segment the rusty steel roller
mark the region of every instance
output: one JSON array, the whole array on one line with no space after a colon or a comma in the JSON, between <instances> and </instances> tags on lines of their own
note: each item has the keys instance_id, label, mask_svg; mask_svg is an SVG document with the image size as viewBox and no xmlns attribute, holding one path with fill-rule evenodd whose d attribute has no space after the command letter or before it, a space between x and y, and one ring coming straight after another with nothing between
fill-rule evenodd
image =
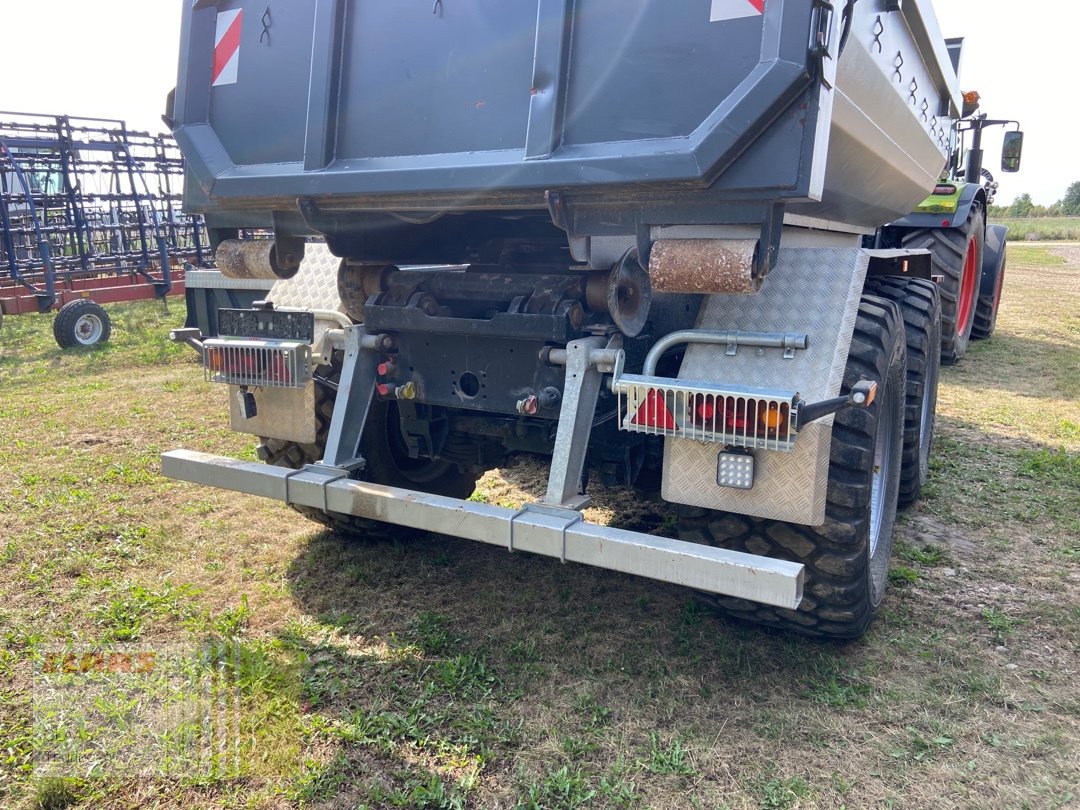
<instances>
[{"instance_id":1,"label":"rusty steel roller","mask_svg":"<svg viewBox=\"0 0 1080 810\"><path fill-rule=\"evenodd\" d=\"M222 241L216 250L215 257L217 267L227 278L273 280L292 278L297 273L304 251L302 242L297 242L299 249L295 249L295 244L285 254L279 254L279 243L272 239L255 239L249 240L232 239Z\"/></svg>"},{"instance_id":2,"label":"rusty steel roller","mask_svg":"<svg viewBox=\"0 0 1080 810\"><path fill-rule=\"evenodd\" d=\"M760 289L761 276L755 274L758 240L688 239L660 239L653 245L649 259L649 274L653 289L659 292L709 294L754 294Z\"/></svg>"}]
</instances>

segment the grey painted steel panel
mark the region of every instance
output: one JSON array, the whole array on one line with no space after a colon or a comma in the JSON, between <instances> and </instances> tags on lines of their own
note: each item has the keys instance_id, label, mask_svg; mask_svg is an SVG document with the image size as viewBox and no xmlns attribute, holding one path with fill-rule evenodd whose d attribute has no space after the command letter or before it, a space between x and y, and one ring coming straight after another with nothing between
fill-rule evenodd
<instances>
[{"instance_id":1,"label":"grey painted steel panel","mask_svg":"<svg viewBox=\"0 0 1080 810\"><path fill-rule=\"evenodd\" d=\"M453 6L445 2L442 14L433 14L430 4L393 2L352 2L344 26L344 58L341 70L341 94L349 102L340 108L338 159L348 159L520 149L524 148L529 108L534 42L536 35L538 0L516 0L508 3L485 0L454 0Z\"/></svg>"},{"instance_id":2,"label":"grey painted steel panel","mask_svg":"<svg viewBox=\"0 0 1080 810\"><path fill-rule=\"evenodd\" d=\"M575 13L587 22L577 27L571 48L564 139L566 144L587 144L689 136L716 107L716 100L730 97L760 59L762 18L750 16L713 25L707 22L701 3L627 3L623 0L578 0ZM684 77L694 77L693 91L673 83ZM719 49L725 53L724 69L718 71L715 58ZM654 88L643 98L642 88ZM667 92L656 92L667 82Z\"/></svg>"},{"instance_id":3,"label":"grey painted steel panel","mask_svg":"<svg viewBox=\"0 0 1080 810\"><path fill-rule=\"evenodd\" d=\"M565 515L526 508L517 510L358 481L335 478L333 474L291 470L180 449L162 455L162 471L167 477L411 527L622 572L792 609L802 600L803 565L583 522L579 513L564 509Z\"/></svg>"},{"instance_id":4,"label":"grey painted steel panel","mask_svg":"<svg viewBox=\"0 0 1080 810\"><path fill-rule=\"evenodd\" d=\"M238 166L303 160L305 144L304 113L308 105L314 8L312 3L273 3L271 10L272 23L264 36L260 18L267 6L233 0L219 0L215 8L218 12L243 8L237 83L215 86L210 96L210 121L232 159ZM229 125L239 117L244 121L243 129ZM259 92L251 92L251 83L259 85ZM283 64L291 65L289 70L281 70Z\"/></svg>"},{"instance_id":5,"label":"grey painted steel panel","mask_svg":"<svg viewBox=\"0 0 1080 810\"><path fill-rule=\"evenodd\" d=\"M948 74L941 71L921 20L933 21L933 16L919 13L919 3L905 3L906 14L885 12L883 0L864 0L858 4L848 44L839 62L823 198L818 203L790 205L789 214L851 223L863 221L875 226L895 219L893 211L909 212L927 196L945 166L952 141L952 117L942 109L954 109L959 100L958 79L948 66Z\"/></svg>"},{"instance_id":6,"label":"grey painted steel panel","mask_svg":"<svg viewBox=\"0 0 1080 810\"><path fill-rule=\"evenodd\" d=\"M739 349L735 357L727 356L723 346L693 345L687 350L678 379L729 382L799 392L805 401L815 402L839 395L869 257L860 249L781 248L776 269L765 278L760 292L752 296L710 296L705 302L695 327L701 329L808 333L808 347L789 360L782 359L782 349ZM667 501L816 526L824 522L832 421L831 415L800 430L795 449L792 453L757 452L756 482L752 490L737 490L716 484L718 445L682 439L665 439L662 495Z\"/></svg>"},{"instance_id":7,"label":"grey painted steel panel","mask_svg":"<svg viewBox=\"0 0 1080 810\"><path fill-rule=\"evenodd\" d=\"M313 46L312 25L306 17L291 28L274 25L272 47L258 42L257 18L265 8L248 0L229 0L222 8L245 10L237 84L211 88L209 72L217 7L185 8L181 67L175 112L178 137L185 145L193 170L213 198L266 197L275 194L376 193L557 187L670 180L707 181L764 130L781 111L808 90L818 96L810 75L811 5L800 0L772 0L764 17L709 23L707 3L668 4L655 0L630 6L606 0L580 0L569 13L550 0L523 3L463 0L437 14L415 5L381 0L319 0L278 5L315 7L314 40L325 46L300 59L295 48ZM524 161L525 134L539 94L551 94L572 119L558 133L559 146L548 161ZM315 179L302 174L304 159L293 147L300 131L311 131L323 113L329 122L327 173ZM275 97L267 88L282 83L288 94L272 127L252 128L246 113L247 97ZM799 116L802 124L784 146L790 164L797 165L804 138L813 136L817 102ZM568 26L573 40L591 43L590 53L576 52L583 68L560 63L558 46ZM311 106L293 104L298 76L310 78ZM340 69L321 74L326 51L341 50ZM278 153L253 159L251 152L277 143ZM546 59L561 75L544 75L534 69ZM344 173L352 182L327 185L327 177ZM321 139L308 137L308 150L324 146Z\"/></svg>"},{"instance_id":8,"label":"grey painted steel panel","mask_svg":"<svg viewBox=\"0 0 1080 810\"><path fill-rule=\"evenodd\" d=\"M439 210L544 209L544 190L561 189L586 201L631 211L603 232L606 215L582 219L580 233L632 233L635 224L744 222L749 215L735 203L776 200L802 202L798 214L851 230L870 228L903 214L927 192L945 159L940 135L949 120L938 108L956 98L956 81L941 68L939 36L929 0L906 0L902 12L886 12L883 0L859 2L844 57L836 59L840 14L822 15L810 0L768 0L764 15L710 22L708 2L570 0L461 0L432 9L393 0L292 0L274 5L269 45L260 41L262 5L249 0L223 0L186 6L175 116L177 137L190 163L186 205L235 222L267 226L275 214L295 213L298 196L340 211L430 208ZM215 16L219 9L239 9L245 12L237 83L210 88ZM820 24L834 53L822 63L810 50ZM838 62L836 115L830 86ZM889 70L898 57L904 65L895 83Z\"/></svg>"}]
</instances>

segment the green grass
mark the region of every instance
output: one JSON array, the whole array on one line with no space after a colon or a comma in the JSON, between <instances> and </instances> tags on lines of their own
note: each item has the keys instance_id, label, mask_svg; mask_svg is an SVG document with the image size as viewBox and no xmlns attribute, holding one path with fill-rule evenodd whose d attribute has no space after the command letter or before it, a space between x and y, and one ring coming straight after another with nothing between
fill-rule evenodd
<instances>
[{"instance_id":1,"label":"green grass","mask_svg":"<svg viewBox=\"0 0 1080 810\"><path fill-rule=\"evenodd\" d=\"M900 541L894 547L894 555L904 560L925 566L932 567L942 565L949 561L950 556L947 548L941 545L929 543L921 547L914 547Z\"/></svg>"},{"instance_id":2,"label":"green grass","mask_svg":"<svg viewBox=\"0 0 1080 810\"><path fill-rule=\"evenodd\" d=\"M917 583L921 578L919 572L907 566L894 564L891 568L888 576L889 584L898 587L903 587Z\"/></svg>"},{"instance_id":3,"label":"green grass","mask_svg":"<svg viewBox=\"0 0 1080 810\"><path fill-rule=\"evenodd\" d=\"M1007 615L997 608L986 608L982 610L981 615L994 637L998 644L1002 644L1012 635L1019 622L1018 620Z\"/></svg>"},{"instance_id":4,"label":"green grass","mask_svg":"<svg viewBox=\"0 0 1080 810\"><path fill-rule=\"evenodd\" d=\"M683 741L677 738L667 742L663 741L658 733L654 732L650 734L648 757L643 763L647 770L655 774L662 775L693 776L696 772L691 761L690 753L684 746Z\"/></svg>"},{"instance_id":5,"label":"green grass","mask_svg":"<svg viewBox=\"0 0 1080 810\"><path fill-rule=\"evenodd\" d=\"M1029 218L992 218L991 224L1004 225L1009 228L1008 239L1018 241L1053 241L1062 240L1075 241L1080 240L1080 217L1033 217Z\"/></svg>"},{"instance_id":6,"label":"green grass","mask_svg":"<svg viewBox=\"0 0 1080 810\"><path fill-rule=\"evenodd\" d=\"M544 810L551 807L565 808L569 810L589 806L596 795L596 789L590 786L590 782L579 768L565 766L545 774L540 782L527 787L523 796L516 806L522 810Z\"/></svg>"},{"instance_id":7,"label":"green grass","mask_svg":"<svg viewBox=\"0 0 1080 810\"><path fill-rule=\"evenodd\" d=\"M94 608L92 614L101 630L101 640L108 642L128 642L138 639L149 622L171 618L179 621L188 618L190 599L197 591L189 585L174 586L170 583L164 583L161 587L152 590L144 586L124 584L115 587L111 582L106 581L97 586L110 598Z\"/></svg>"},{"instance_id":8,"label":"green grass","mask_svg":"<svg viewBox=\"0 0 1080 810\"><path fill-rule=\"evenodd\" d=\"M762 777L752 782L750 787L758 793L758 806L764 810L788 810L799 805L801 801L812 796L812 787L802 776L795 776L784 778L774 776L770 778Z\"/></svg>"},{"instance_id":9,"label":"green grass","mask_svg":"<svg viewBox=\"0 0 1080 810\"><path fill-rule=\"evenodd\" d=\"M1071 492L1080 498L1080 457L1060 449L1054 450L1043 448L1035 451L1024 451L1020 456L1019 475L1040 483L1049 488L1062 488L1066 493Z\"/></svg>"},{"instance_id":10,"label":"green grass","mask_svg":"<svg viewBox=\"0 0 1080 810\"><path fill-rule=\"evenodd\" d=\"M944 437L938 440L931 460L930 495L926 505L928 509L948 520L976 528L989 528L999 524L1002 518L1032 526L1053 526L1058 528L1043 539L1066 541L1080 533L1080 453L1050 448L1027 449L990 441L977 445Z\"/></svg>"}]
</instances>

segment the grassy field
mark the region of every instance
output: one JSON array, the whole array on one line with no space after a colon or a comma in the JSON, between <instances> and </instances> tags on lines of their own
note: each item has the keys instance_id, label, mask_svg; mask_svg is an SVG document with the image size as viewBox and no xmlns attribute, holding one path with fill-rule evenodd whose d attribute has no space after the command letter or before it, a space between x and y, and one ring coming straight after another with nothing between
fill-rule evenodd
<instances>
[{"instance_id":1,"label":"grassy field","mask_svg":"<svg viewBox=\"0 0 1080 810\"><path fill-rule=\"evenodd\" d=\"M1080 241L1080 217L1030 217L1026 218L992 218L992 223L1008 226L1008 239L1018 241Z\"/></svg>"},{"instance_id":2,"label":"grassy field","mask_svg":"<svg viewBox=\"0 0 1080 810\"><path fill-rule=\"evenodd\" d=\"M53 345L48 317L5 318L0 341L0 807L278 807L553 808L1060 807L1080 801L1080 305L1080 248L1012 247L998 333L943 374L937 442L926 499L901 517L890 592L879 620L860 643L824 643L734 624L705 611L680 588L424 534L365 544L329 535L278 504L161 479L158 452L178 446L254 458L249 440L225 429L224 391L204 384L190 349L166 343L165 332L183 320L178 303L114 306L114 339L99 350L62 353ZM71 649L175 650L212 650L205 667L222 673L255 737L244 737L241 774L217 760L155 776L139 776L140 755L170 740L128 721L169 701L168 684L150 683L126 704L119 694L95 699L94 711L112 720L108 735L48 708L49 654L65 643ZM599 492L593 516L666 533L673 523L662 504L632 505L624 492ZM524 464L485 476L476 498L507 504L536 495L542 469ZM49 755L74 740L102 752L59 778Z\"/></svg>"}]
</instances>

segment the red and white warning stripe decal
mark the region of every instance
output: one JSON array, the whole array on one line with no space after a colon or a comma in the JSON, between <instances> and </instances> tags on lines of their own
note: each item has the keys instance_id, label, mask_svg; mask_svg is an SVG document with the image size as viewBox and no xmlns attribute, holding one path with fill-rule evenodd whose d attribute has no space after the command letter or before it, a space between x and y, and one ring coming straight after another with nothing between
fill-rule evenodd
<instances>
[{"instance_id":1,"label":"red and white warning stripe decal","mask_svg":"<svg viewBox=\"0 0 1080 810\"><path fill-rule=\"evenodd\" d=\"M219 12L217 18L212 77L212 86L237 83L240 37L243 9Z\"/></svg>"},{"instance_id":2,"label":"red and white warning stripe decal","mask_svg":"<svg viewBox=\"0 0 1080 810\"><path fill-rule=\"evenodd\" d=\"M765 0L712 0L710 18L710 22L721 21L750 17L761 16L764 12Z\"/></svg>"}]
</instances>

